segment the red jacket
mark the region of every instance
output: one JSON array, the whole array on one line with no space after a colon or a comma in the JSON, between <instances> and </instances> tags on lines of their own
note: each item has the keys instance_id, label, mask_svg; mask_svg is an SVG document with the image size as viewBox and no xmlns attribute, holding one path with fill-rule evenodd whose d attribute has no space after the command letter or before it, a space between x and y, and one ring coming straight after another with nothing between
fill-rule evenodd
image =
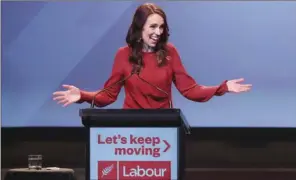
<instances>
[{"instance_id":1,"label":"red jacket","mask_svg":"<svg viewBox=\"0 0 296 180\"><path fill-rule=\"evenodd\" d=\"M226 82L225 80L220 86L204 86L197 84L193 78L189 76L182 64L180 57L176 49L172 44L168 44L167 47L169 56L167 65L160 67L158 67L155 53L151 52L143 52L143 57L144 67L138 75L151 84L146 83L135 74L130 77L123 83L113 86L107 90L98 94L95 99L95 105L101 107L107 106L117 100L116 99L123 85L125 89L125 98L123 108L132 108L136 109L143 108L168 108L170 107L172 83L174 83L176 87L183 96L193 101L200 102L204 102L209 100L214 96L220 96L228 92ZM105 88L122 79L130 75L133 69L128 59L130 50L128 46L120 48L117 52L114 62L111 75L104 85ZM90 103L97 92L90 92L81 90L81 96L80 103L85 101ZM151 85L153 85L165 91L164 93Z\"/></svg>"}]
</instances>

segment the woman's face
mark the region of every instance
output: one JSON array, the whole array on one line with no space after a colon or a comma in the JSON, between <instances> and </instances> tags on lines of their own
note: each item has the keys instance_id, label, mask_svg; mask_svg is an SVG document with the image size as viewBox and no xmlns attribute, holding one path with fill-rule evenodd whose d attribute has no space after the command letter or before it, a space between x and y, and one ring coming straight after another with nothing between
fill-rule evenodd
<instances>
[{"instance_id":1,"label":"woman's face","mask_svg":"<svg viewBox=\"0 0 296 180\"><path fill-rule=\"evenodd\" d=\"M159 40L162 33L163 33L164 27L164 21L162 17L160 15L156 14L151 14L147 19L143 27L142 36L143 42L147 45L151 47L155 47Z\"/></svg>"}]
</instances>

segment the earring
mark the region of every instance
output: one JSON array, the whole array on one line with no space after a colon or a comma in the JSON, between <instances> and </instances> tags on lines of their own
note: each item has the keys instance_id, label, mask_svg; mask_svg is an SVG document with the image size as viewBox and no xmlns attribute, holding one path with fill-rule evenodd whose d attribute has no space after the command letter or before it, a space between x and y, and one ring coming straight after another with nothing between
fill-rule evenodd
<instances>
[{"instance_id":1,"label":"earring","mask_svg":"<svg viewBox=\"0 0 296 180\"><path fill-rule=\"evenodd\" d=\"M137 43L141 42L142 38L139 38L137 42L139 42Z\"/></svg>"}]
</instances>

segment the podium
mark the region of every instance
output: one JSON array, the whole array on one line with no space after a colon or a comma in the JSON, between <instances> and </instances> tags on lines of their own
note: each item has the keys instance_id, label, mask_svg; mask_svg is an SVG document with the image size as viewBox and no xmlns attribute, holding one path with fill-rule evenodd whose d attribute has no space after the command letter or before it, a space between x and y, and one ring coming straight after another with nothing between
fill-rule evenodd
<instances>
[{"instance_id":1,"label":"podium","mask_svg":"<svg viewBox=\"0 0 296 180\"><path fill-rule=\"evenodd\" d=\"M180 109L99 109L89 108L87 109L80 109L79 114L83 124L86 129L88 140L86 146L86 180L170 180L182 180L184 175L185 163L185 151L184 136L190 133L190 127L183 114Z\"/></svg>"}]
</instances>

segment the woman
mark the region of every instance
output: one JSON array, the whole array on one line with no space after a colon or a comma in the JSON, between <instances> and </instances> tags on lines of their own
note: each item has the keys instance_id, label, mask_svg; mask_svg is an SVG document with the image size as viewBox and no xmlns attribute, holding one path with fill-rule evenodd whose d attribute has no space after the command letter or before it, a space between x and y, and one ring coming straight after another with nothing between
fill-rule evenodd
<instances>
[{"instance_id":1,"label":"woman","mask_svg":"<svg viewBox=\"0 0 296 180\"><path fill-rule=\"evenodd\" d=\"M228 92L240 93L250 90L251 84L240 84L244 79L237 79L225 81L219 86L204 86L197 84L193 78L189 76L183 66L179 55L175 47L170 43L168 43L169 29L164 11L159 7L154 4L147 3L138 7L134 15L132 23L129 28L126 38L127 46L119 48L115 57L111 77L106 81L103 91L91 92L84 91L72 85L62 85L67 90L54 92L54 99L64 106L67 106L73 103L79 103L86 102L91 103L94 99L94 104L99 107L103 107L115 102L122 86L125 88L125 98L123 108L172 108L171 97L172 94L171 89L172 82L183 96L190 100L198 102L205 102L209 100L214 96L220 96Z\"/></svg>"}]
</instances>

